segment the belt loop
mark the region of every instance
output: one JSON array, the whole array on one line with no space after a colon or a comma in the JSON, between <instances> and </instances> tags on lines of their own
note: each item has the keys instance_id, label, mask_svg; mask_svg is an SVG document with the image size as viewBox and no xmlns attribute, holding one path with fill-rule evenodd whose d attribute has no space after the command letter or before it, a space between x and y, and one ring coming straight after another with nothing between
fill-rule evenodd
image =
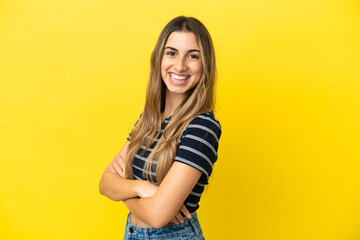
<instances>
[{"instance_id":1,"label":"belt loop","mask_svg":"<svg viewBox=\"0 0 360 240\"><path fill-rule=\"evenodd\" d=\"M148 228L144 228L144 239L147 240L149 239Z\"/></svg>"},{"instance_id":2,"label":"belt loop","mask_svg":"<svg viewBox=\"0 0 360 240\"><path fill-rule=\"evenodd\" d=\"M200 228L199 230L196 223L196 221L198 221L197 217L197 213L195 212L191 214L192 216L189 220L194 229L196 233L197 236L200 232Z\"/></svg>"}]
</instances>

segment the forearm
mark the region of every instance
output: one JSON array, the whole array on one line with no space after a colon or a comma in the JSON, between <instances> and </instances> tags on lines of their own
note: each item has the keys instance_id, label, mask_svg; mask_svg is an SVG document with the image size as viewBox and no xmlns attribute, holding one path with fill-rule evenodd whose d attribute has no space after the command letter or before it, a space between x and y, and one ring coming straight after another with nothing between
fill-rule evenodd
<instances>
[{"instance_id":1,"label":"forearm","mask_svg":"<svg viewBox=\"0 0 360 240\"><path fill-rule=\"evenodd\" d=\"M158 228L165 226L177 213L184 203L185 200L191 192L201 175L200 171L190 166L177 162L175 161L157 190L154 196L146 198L136 199L130 199L123 201L132 213L141 220L153 227Z\"/></svg>"},{"instance_id":2,"label":"forearm","mask_svg":"<svg viewBox=\"0 0 360 240\"><path fill-rule=\"evenodd\" d=\"M123 201L126 205L129 210L138 218L144 222L155 228L160 228L164 226L171 221L171 219L176 215L177 211L173 212L172 208L167 207L158 200L153 197L146 198L132 198L124 200Z\"/></svg>"},{"instance_id":3,"label":"forearm","mask_svg":"<svg viewBox=\"0 0 360 240\"><path fill-rule=\"evenodd\" d=\"M138 188L141 181L142 180L131 180L125 179L118 175L114 173L110 172L104 172L104 173L99 184L99 190L100 194L104 195L112 200L117 201L121 201L125 199L139 197L137 189Z\"/></svg>"},{"instance_id":4,"label":"forearm","mask_svg":"<svg viewBox=\"0 0 360 240\"><path fill-rule=\"evenodd\" d=\"M151 227L158 228L162 227L164 225L161 221L160 217L161 215L157 209L156 205L154 205L153 198L149 197L150 198L135 198L127 199L123 201L126 205L129 210L138 218L142 221L150 225ZM171 219L166 222L166 223L170 222Z\"/></svg>"}]
</instances>

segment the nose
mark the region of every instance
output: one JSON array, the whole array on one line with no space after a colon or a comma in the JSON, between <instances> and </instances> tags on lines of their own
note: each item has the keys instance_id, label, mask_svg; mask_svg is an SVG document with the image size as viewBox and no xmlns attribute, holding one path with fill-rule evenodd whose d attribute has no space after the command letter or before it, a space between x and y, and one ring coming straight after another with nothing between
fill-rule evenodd
<instances>
[{"instance_id":1,"label":"nose","mask_svg":"<svg viewBox=\"0 0 360 240\"><path fill-rule=\"evenodd\" d=\"M182 58L178 58L175 64L175 69L177 72L181 72L186 70L187 67L185 62L183 61L186 61Z\"/></svg>"}]
</instances>

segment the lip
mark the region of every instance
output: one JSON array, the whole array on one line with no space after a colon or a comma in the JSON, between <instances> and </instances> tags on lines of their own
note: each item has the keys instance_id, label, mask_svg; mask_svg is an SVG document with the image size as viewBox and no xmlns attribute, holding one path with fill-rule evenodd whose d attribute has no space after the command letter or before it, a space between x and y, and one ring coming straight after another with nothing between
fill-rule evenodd
<instances>
[{"instance_id":1,"label":"lip","mask_svg":"<svg viewBox=\"0 0 360 240\"><path fill-rule=\"evenodd\" d=\"M180 76L186 76L190 77L190 74L179 74L175 72L169 72L170 74L174 74Z\"/></svg>"},{"instance_id":2,"label":"lip","mask_svg":"<svg viewBox=\"0 0 360 240\"><path fill-rule=\"evenodd\" d=\"M169 75L170 82L175 85L182 86L180 85L185 85L188 81L191 75L179 74L171 72L169 72L168 77ZM184 80L177 80L172 78L171 75L171 74L175 74L179 76L187 76L188 78Z\"/></svg>"}]
</instances>

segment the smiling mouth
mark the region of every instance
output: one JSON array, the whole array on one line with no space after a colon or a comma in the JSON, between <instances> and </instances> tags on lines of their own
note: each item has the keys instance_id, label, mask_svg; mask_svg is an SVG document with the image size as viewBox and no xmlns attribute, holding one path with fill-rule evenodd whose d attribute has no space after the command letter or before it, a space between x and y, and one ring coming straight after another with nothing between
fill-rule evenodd
<instances>
[{"instance_id":1,"label":"smiling mouth","mask_svg":"<svg viewBox=\"0 0 360 240\"><path fill-rule=\"evenodd\" d=\"M178 75L173 73L169 73L170 76L170 80L172 84L180 86L180 85L184 85L186 84L188 79L189 79L190 75Z\"/></svg>"},{"instance_id":2,"label":"smiling mouth","mask_svg":"<svg viewBox=\"0 0 360 240\"><path fill-rule=\"evenodd\" d=\"M170 75L171 82L177 85L182 85L186 83L186 80L191 76L189 75L179 75L172 73L168 74Z\"/></svg>"},{"instance_id":3,"label":"smiling mouth","mask_svg":"<svg viewBox=\"0 0 360 240\"><path fill-rule=\"evenodd\" d=\"M188 79L190 76L191 75L179 75L172 73L170 73L170 77L174 79L174 80L178 80L179 81Z\"/></svg>"}]
</instances>

